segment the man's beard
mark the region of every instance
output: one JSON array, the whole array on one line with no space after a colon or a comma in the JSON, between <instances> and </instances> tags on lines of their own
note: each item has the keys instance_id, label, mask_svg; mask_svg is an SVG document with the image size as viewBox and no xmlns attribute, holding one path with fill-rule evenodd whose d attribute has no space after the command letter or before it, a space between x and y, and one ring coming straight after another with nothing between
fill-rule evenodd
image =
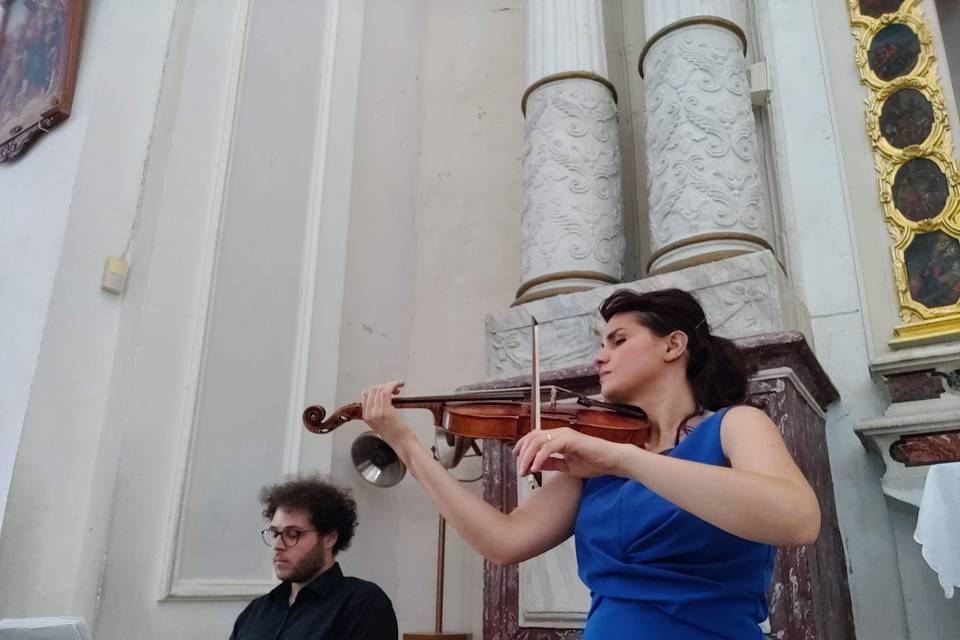
<instances>
[{"instance_id":1,"label":"man's beard","mask_svg":"<svg viewBox=\"0 0 960 640\"><path fill-rule=\"evenodd\" d=\"M302 584L309 581L318 575L323 568L325 561L324 551L322 541L318 541L316 545L295 565L291 566L289 575L281 579L288 582Z\"/></svg>"}]
</instances>

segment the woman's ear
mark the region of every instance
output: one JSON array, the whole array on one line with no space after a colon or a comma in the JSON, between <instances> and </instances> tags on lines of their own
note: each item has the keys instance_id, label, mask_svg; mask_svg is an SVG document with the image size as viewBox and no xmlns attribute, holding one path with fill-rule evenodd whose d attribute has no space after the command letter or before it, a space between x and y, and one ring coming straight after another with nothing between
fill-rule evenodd
<instances>
[{"instance_id":1,"label":"woman's ear","mask_svg":"<svg viewBox=\"0 0 960 640\"><path fill-rule=\"evenodd\" d=\"M683 356L686 352L688 341L688 336L684 331L675 330L666 337L666 349L664 353L664 358L666 362L671 362Z\"/></svg>"}]
</instances>

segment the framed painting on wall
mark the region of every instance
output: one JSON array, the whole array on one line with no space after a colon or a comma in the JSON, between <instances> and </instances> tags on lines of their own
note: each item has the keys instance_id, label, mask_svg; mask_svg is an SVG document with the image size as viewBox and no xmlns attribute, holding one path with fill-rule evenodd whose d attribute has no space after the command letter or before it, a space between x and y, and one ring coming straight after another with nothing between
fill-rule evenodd
<instances>
[{"instance_id":1,"label":"framed painting on wall","mask_svg":"<svg viewBox=\"0 0 960 640\"><path fill-rule=\"evenodd\" d=\"M16 158L38 134L48 130L69 116L75 86L81 34L82 0L0 0L0 163Z\"/></svg>"}]
</instances>

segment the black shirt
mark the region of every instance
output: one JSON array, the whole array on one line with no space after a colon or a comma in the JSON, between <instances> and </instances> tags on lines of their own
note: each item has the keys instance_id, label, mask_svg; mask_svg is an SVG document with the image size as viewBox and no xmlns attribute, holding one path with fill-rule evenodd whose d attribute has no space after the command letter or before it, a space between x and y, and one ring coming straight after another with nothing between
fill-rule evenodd
<instances>
[{"instance_id":1,"label":"black shirt","mask_svg":"<svg viewBox=\"0 0 960 640\"><path fill-rule=\"evenodd\" d=\"M398 625L391 601L376 584L354 577L344 577L338 564L334 563L330 568L302 587L292 606L288 606L291 586L289 582L283 582L269 593L252 601L237 618L230 639L238 640L398 640Z\"/></svg>"}]
</instances>

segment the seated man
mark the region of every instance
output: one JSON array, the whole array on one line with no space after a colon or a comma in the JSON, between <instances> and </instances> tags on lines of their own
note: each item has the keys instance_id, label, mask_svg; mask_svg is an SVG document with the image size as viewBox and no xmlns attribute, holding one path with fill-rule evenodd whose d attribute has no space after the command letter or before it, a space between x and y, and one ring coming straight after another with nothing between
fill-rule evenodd
<instances>
[{"instance_id":1,"label":"seated man","mask_svg":"<svg viewBox=\"0 0 960 640\"><path fill-rule=\"evenodd\" d=\"M331 640L396 640L398 636L397 620L390 600L376 584L353 577L345 577L335 559L336 553L349 547L356 525L356 503L347 492L317 476L308 476L265 487L260 492L264 518L270 519L270 526L261 533L265 543L273 548L273 563L276 576L283 582L267 594L252 601L237 618L230 640L294 639Z\"/></svg>"}]
</instances>

